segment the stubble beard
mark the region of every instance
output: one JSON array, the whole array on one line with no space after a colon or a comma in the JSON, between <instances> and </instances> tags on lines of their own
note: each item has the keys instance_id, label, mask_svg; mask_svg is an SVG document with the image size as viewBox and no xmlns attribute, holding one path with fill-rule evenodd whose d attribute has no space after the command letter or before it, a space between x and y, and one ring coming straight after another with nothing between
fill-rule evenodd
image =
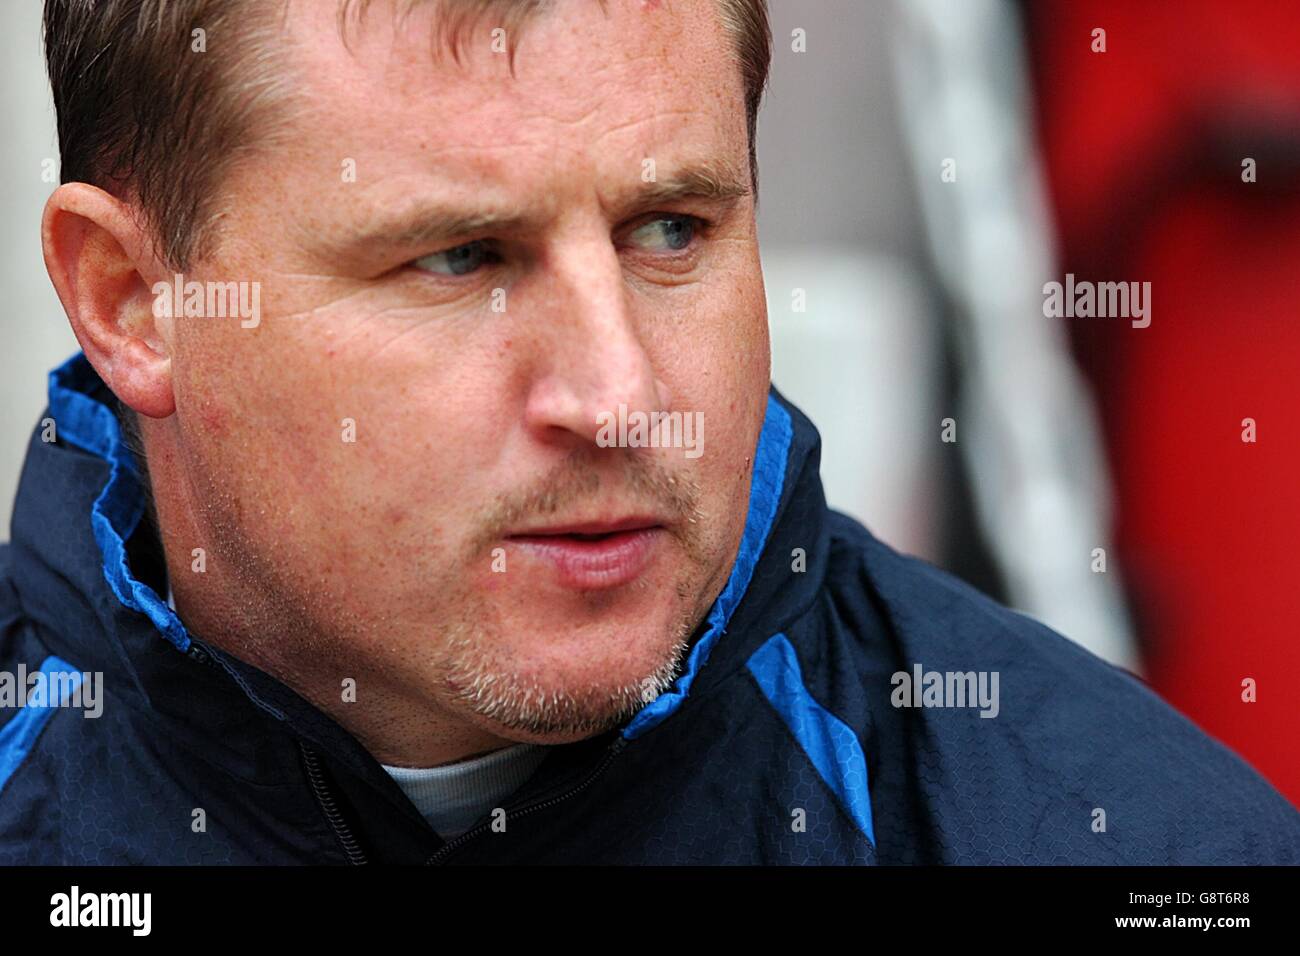
<instances>
[{"instance_id":1,"label":"stubble beard","mask_svg":"<svg viewBox=\"0 0 1300 956\"><path fill-rule=\"evenodd\" d=\"M629 456L624 476L640 497L652 499L681 519L670 533L674 547L685 559L683 569L664 600L673 601L678 609L662 636L656 635L655 661L647 672L609 684L597 683L577 688L522 674L498 651L513 642L497 628L483 598L460 605L464 608L478 603L477 610L460 616L444 633L444 686L449 692L453 709L472 713L495 728L529 739L546 738L568 741L593 736L616 727L672 686L692 645L691 639L719 587L724 546L706 539L713 522L699 509L700 488L688 479ZM478 560L522 514L551 514L583 496L594 494L600 483L599 475L577 457L562 470L550 476L539 491L501 501L483 515L479 523L484 529L467 550ZM649 583L641 579L629 585L634 590L648 591Z\"/></svg>"}]
</instances>

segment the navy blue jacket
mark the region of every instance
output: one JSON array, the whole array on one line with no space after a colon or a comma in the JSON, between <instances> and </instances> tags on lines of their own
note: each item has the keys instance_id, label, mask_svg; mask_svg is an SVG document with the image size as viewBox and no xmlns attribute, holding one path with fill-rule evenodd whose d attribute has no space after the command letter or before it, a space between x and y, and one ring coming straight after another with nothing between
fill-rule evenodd
<instances>
[{"instance_id":1,"label":"navy blue jacket","mask_svg":"<svg viewBox=\"0 0 1300 956\"><path fill-rule=\"evenodd\" d=\"M1134 678L1021 614L1007 610L935 568L893 552L853 521L827 508L819 481L819 436L804 416L773 391L756 456L752 496L739 555L674 687L612 732L551 750L536 774L475 828L448 844L437 836L375 759L344 728L275 679L190 634L165 603L166 573L131 455L124 447L105 387L79 355L51 375L49 409L58 441L36 429L28 451L7 546L0 548L0 672L102 672L102 715L50 705L0 708L0 863L916 863L1235 864L1300 862L1300 814L1240 759L1196 729ZM913 672L998 674L998 715L984 718L978 706L909 706L894 675Z\"/></svg>"}]
</instances>

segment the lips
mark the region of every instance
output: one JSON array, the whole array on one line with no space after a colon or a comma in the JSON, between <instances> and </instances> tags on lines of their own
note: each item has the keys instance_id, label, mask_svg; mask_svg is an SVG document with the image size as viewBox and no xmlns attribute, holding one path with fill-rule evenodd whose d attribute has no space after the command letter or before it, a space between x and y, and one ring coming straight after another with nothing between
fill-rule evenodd
<instances>
[{"instance_id":1,"label":"lips","mask_svg":"<svg viewBox=\"0 0 1300 956\"><path fill-rule=\"evenodd\" d=\"M652 562L667 534L667 529L653 518L631 517L617 520L567 523L529 529L508 536L506 540L524 554L548 566L561 586L579 590L609 589L627 584L643 574Z\"/></svg>"}]
</instances>

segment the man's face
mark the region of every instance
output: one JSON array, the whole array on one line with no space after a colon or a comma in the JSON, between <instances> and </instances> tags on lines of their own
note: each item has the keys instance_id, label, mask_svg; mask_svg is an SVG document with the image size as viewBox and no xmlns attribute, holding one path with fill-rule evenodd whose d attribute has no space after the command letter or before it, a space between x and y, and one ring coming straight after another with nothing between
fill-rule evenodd
<instances>
[{"instance_id":1,"label":"man's face","mask_svg":"<svg viewBox=\"0 0 1300 956\"><path fill-rule=\"evenodd\" d=\"M427 9L399 19L381 2L341 41L335 3L291 2L282 67L302 103L284 114L286 148L245 163L223 186L228 210L219 247L185 279L262 282L259 325L219 319L177 319L172 363L181 439L177 456L196 503L197 521L242 583L233 612L261 644L260 658L293 662L290 669L322 687L355 677L361 696L423 707L508 739L562 742L611 726L670 678L682 645L725 581L744 525L752 456L764 409L770 361L752 198L669 188L703 168L724 185L749 186L742 79L712 4L653 4L567 0L529 23L519 41L513 78L485 23L470 35L461 64L436 52ZM702 447L604 447L600 416L617 414L669 410L704 426Z\"/></svg>"}]
</instances>

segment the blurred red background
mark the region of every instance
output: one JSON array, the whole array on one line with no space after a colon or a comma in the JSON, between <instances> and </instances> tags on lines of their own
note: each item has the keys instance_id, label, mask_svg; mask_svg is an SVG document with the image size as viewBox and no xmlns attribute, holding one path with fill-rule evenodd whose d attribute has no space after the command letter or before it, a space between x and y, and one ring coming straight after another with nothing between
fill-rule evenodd
<instances>
[{"instance_id":1,"label":"blurred red background","mask_svg":"<svg viewBox=\"0 0 1300 956\"><path fill-rule=\"evenodd\" d=\"M1174 3L1040 1L1026 6L1040 133L1061 240L1062 271L1099 281L1151 281L1152 325L1144 329L1073 319L1073 342L1101 409L1117 500L1116 539L1151 683L1165 698L1251 763L1300 806L1300 642L1300 582L1295 581L1300 540L1300 443L1300 9L1300 4L1184 0ZM1106 52L1093 52L1093 29L1106 30ZM1243 680L1257 684L1257 703L1243 702ZM1241 440L1246 417L1256 422L1257 442ZM1243 160L1255 160L1255 182L1243 182Z\"/></svg>"}]
</instances>

